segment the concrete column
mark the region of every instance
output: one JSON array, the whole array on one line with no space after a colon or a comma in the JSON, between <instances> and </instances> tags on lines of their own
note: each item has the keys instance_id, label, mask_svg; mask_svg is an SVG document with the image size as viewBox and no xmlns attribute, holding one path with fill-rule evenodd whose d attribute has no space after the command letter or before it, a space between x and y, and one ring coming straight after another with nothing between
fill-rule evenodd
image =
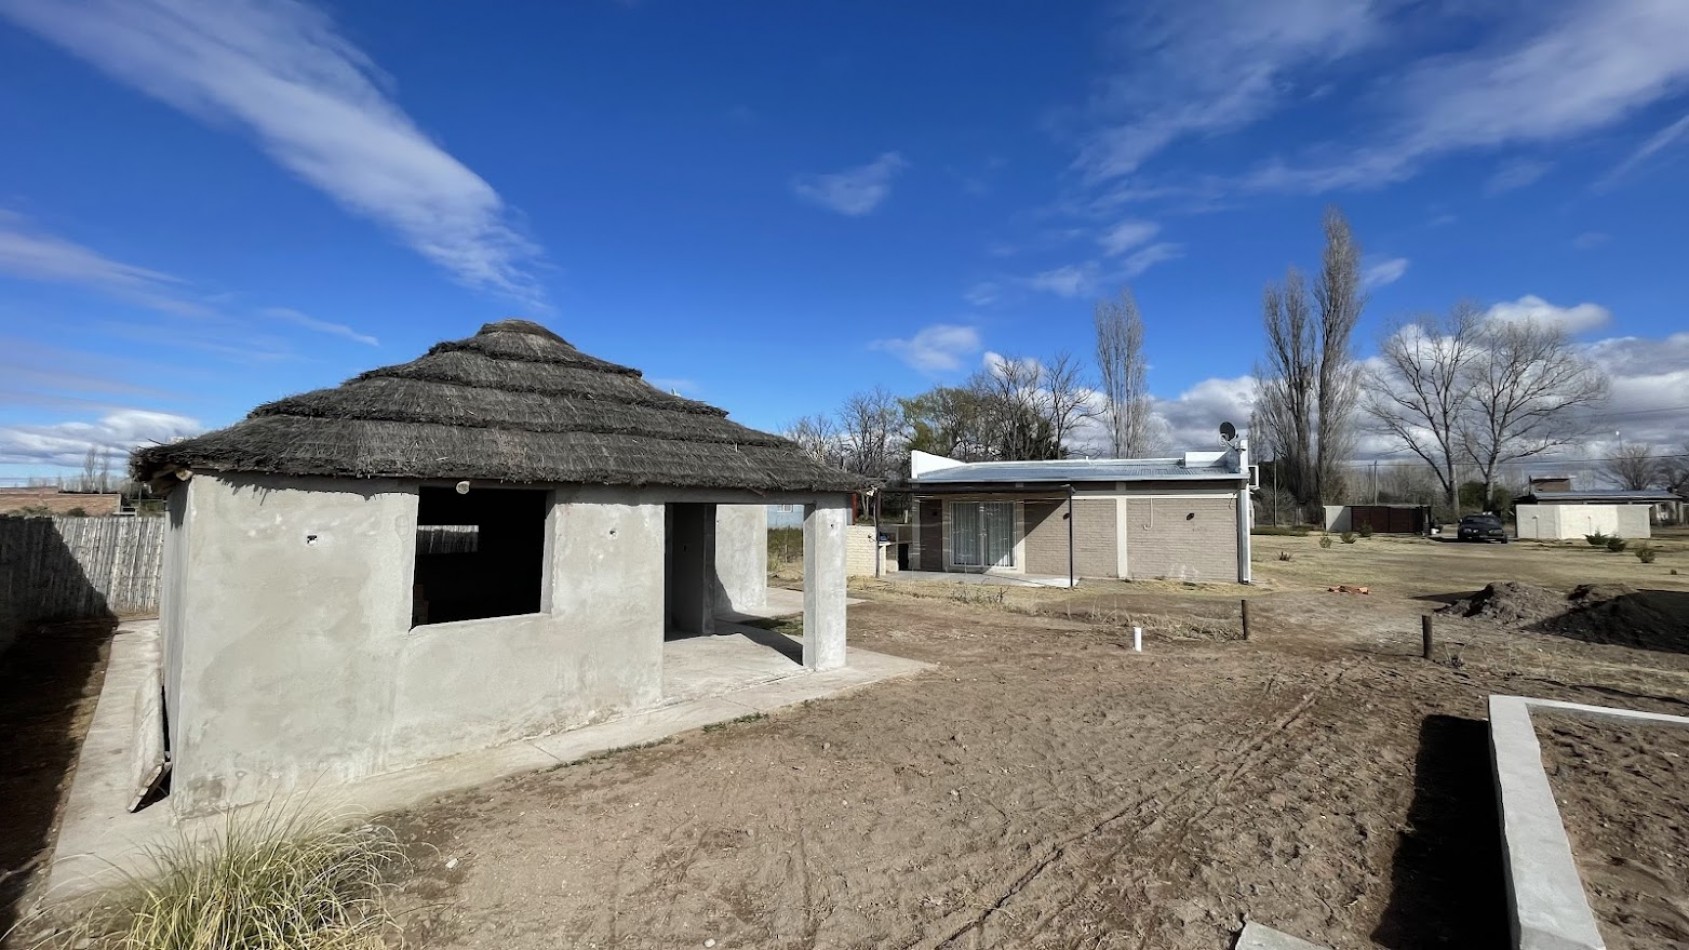
<instances>
[{"instance_id":1,"label":"concrete column","mask_svg":"<svg viewBox=\"0 0 1689 950\"><path fill-rule=\"evenodd\" d=\"M1236 550L1238 569L1238 581L1243 584L1252 584L1251 543L1251 533L1253 514L1250 486L1250 458L1247 439L1238 439L1236 447L1238 472L1243 476L1243 482L1237 494L1236 529L1237 533Z\"/></svg>"},{"instance_id":2,"label":"concrete column","mask_svg":"<svg viewBox=\"0 0 1689 950\"><path fill-rule=\"evenodd\" d=\"M836 669L846 664L846 515L843 499L839 498L804 506L803 549L804 583L803 660L806 667L815 670Z\"/></svg>"}]
</instances>

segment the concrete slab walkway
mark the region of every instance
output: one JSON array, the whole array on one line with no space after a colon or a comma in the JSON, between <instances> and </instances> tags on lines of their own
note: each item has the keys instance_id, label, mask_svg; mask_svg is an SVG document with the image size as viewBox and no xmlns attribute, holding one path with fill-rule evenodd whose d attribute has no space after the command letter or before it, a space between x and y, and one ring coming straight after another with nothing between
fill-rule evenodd
<instances>
[{"instance_id":1,"label":"concrete slab walkway","mask_svg":"<svg viewBox=\"0 0 1689 950\"><path fill-rule=\"evenodd\" d=\"M737 609L718 609L715 615L718 620L741 623L757 620L773 619L802 614L804 605L804 591L769 586L766 591L764 604L760 606L748 606ZM864 603L860 598L846 598L846 607Z\"/></svg>"},{"instance_id":2,"label":"concrete slab walkway","mask_svg":"<svg viewBox=\"0 0 1689 950\"><path fill-rule=\"evenodd\" d=\"M927 668L929 664L851 648L845 668L815 673L792 661L787 652L798 641L755 628L735 628L726 636L694 638L665 645L665 667L675 665L673 686L665 668L665 703L615 720L548 736L529 738L336 787L307 790L285 806L363 813L405 808L449 792L477 786L504 777L567 763L606 751L643 744L740 717L777 710ZM132 814L125 810L131 793L135 736L134 694L158 663L158 621L124 623L113 638L107 675L78 763L54 850L45 901L56 902L84 895L148 871L148 848L213 833L231 819L258 812L262 805L178 823L164 801Z\"/></svg>"}]
</instances>

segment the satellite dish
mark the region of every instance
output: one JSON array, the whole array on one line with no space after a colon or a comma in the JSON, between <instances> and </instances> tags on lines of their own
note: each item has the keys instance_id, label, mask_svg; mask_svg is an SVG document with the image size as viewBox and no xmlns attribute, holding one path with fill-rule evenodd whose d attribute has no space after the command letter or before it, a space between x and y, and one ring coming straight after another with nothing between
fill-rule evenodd
<instances>
[{"instance_id":1,"label":"satellite dish","mask_svg":"<svg viewBox=\"0 0 1689 950\"><path fill-rule=\"evenodd\" d=\"M1222 441L1229 442L1235 438L1237 433L1234 425L1229 422L1222 422L1219 430Z\"/></svg>"}]
</instances>

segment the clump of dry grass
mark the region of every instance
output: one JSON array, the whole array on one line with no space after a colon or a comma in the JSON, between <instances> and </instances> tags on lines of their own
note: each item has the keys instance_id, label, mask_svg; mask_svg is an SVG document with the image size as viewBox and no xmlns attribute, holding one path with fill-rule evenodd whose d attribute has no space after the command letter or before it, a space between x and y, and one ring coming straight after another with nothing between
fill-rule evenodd
<instances>
[{"instance_id":1,"label":"clump of dry grass","mask_svg":"<svg viewBox=\"0 0 1689 950\"><path fill-rule=\"evenodd\" d=\"M375 950L399 933L386 905L390 879L403 864L403 852L392 830L372 823L350 828L332 816L311 816L299 810L271 811L228 819L213 837L188 837L151 853L155 871L115 891L88 917L65 945L135 950Z\"/></svg>"}]
</instances>

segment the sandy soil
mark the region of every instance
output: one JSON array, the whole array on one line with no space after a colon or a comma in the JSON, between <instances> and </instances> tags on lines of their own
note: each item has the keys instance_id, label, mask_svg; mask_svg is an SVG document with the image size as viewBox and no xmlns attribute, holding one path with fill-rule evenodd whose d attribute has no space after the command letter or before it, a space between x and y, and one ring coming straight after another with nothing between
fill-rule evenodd
<instances>
[{"instance_id":1,"label":"sandy soil","mask_svg":"<svg viewBox=\"0 0 1689 950\"><path fill-rule=\"evenodd\" d=\"M1541 584L1603 580L1686 589L1663 570L1640 576L1635 558L1595 562L1577 551L1381 540L1321 551L1310 538L1288 561L1261 561L1262 588L1251 592L1251 640L1235 640L1238 587L1098 583L1077 591L967 592L857 585L873 602L851 610L853 644L939 663L935 671L770 717L443 799L397 819L419 862L404 905L414 943L446 947L897 947L1072 947L1209 948L1228 946L1245 916L1334 947L1500 946L1506 937L1483 708L1487 694L1505 692L1689 713L1689 656L1665 651L1528 633L1479 622L1440 618L1435 661L1419 659L1419 615L1496 580L1516 576ZM1129 622L1149 627L1146 653L1129 651ZM1326 593L1334 583L1372 585L1371 597Z\"/></svg>"},{"instance_id":2,"label":"sandy soil","mask_svg":"<svg viewBox=\"0 0 1689 950\"><path fill-rule=\"evenodd\" d=\"M1665 639L1600 643L1547 624L1438 616L1435 660L1419 659L1419 616L1508 579L1566 592L1579 583L1628 584L1674 620L1689 589L1689 544L1672 543L1654 564L1574 545L1473 546L1381 537L1321 550L1313 538L1258 538L1257 587L1092 582L1075 591L855 584L871 602L850 611L853 645L935 662L937 670L778 714L447 797L392 819L410 843L416 866L399 899L412 946L438 947L910 947L1227 947L1245 916L1335 947L1501 946L1505 927L1483 717L1485 696L1498 691L1689 714L1689 655ZM94 630L37 655L9 653L2 692L8 770L1 840L12 893L30 878L28 860L45 848L98 680L104 635ZM1251 598L1251 639L1241 640L1237 600ZM1147 652L1129 651L1130 624L1146 626ZM1371 596L1327 593L1336 584L1370 586Z\"/></svg>"},{"instance_id":3,"label":"sandy soil","mask_svg":"<svg viewBox=\"0 0 1689 950\"><path fill-rule=\"evenodd\" d=\"M1689 947L1689 785L1683 780L1689 772L1689 728L1623 725L1555 714L1534 713L1544 759L1592 906L1611 950Z\"/></svg>"}]
</instances>

